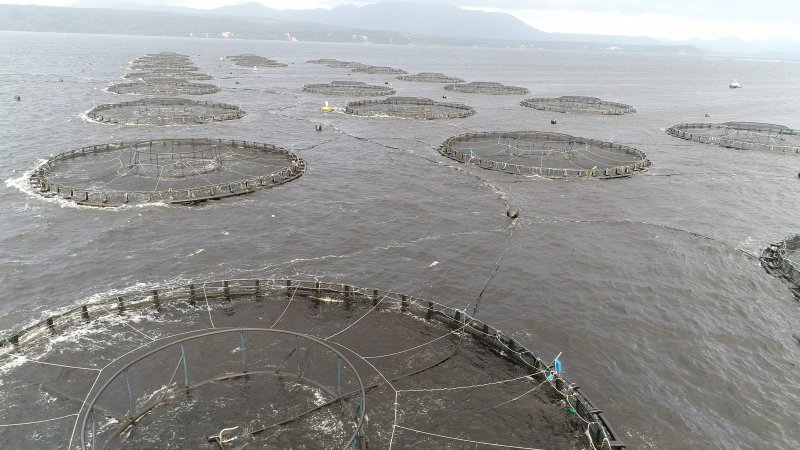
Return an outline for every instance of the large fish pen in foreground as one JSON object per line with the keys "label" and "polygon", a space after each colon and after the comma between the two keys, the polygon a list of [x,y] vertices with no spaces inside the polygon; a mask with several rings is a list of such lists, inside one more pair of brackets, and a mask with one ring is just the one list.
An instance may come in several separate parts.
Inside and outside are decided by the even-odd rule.
{"label": "large fish pen in foreground", "polygon": [[1,400],[11,406],[0,412],[0,445],[18,448],[240,448],[251,444],[258,447],[367,449],[418,448],[457,449],[486,446],[521,449],[618,449],[625,448],[602,414],[578,387],[564,380],[559,359],[542,358],[503,332],[463,311],[417,297],[371,288],[309,280],[246,279],[227,280],[109,293],[9,335],[0,344]]}

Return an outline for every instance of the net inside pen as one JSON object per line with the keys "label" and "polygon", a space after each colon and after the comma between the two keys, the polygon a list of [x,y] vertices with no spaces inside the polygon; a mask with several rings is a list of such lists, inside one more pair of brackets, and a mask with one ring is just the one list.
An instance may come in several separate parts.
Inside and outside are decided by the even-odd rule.
{"label": "net inside pen", "polygon": [[679,138],[733,149],[771,151],[785,153],[800,153],[800,130],[792,129],[785,126],[765,123],[751,122],[726,122],[724,123],[683,123],[674,125],[667,130],[668,134]]}
{"label": "net inside pen", "polygon": [[397,77],[397,79],[405,81],[440,83],[462,83],[464,80],[458,77],[448,76],[442,73],[426,72],[421,72],[413,75],[402,75]]}
{"label": "net inside pen", "polygon": [[446,85],[443,89],[454,92],[499,95],[520,95],[527,94],[530,92],[527,88],[515,86],[504,85],[500,83],[492,82],[472,82],[464,84],[458,84]]}
{"label": "net inside pen", "polygon": [[225,58],[238,66],[258,68],[263,67],[287,67],[286,63],[279,62],[273,59],[253,54],[239,54],[241,55],[228,56]]}
{"label": "net inside pen", "polygon": [[644,153],[629,146],[557,133],[533,131],[518,131],[516,132],[499,132],[471,133],[455,136],[446,140],[438,150],[441,154],[457,161],[476,165],[482,168],[513,174],[526,175],[538,175],[557,178],[590,176],[604,178],[629,176],[646,169],[651,164]]}
{"label": "net inside pen", "polygon": [[555,98],[531,98],[524,100],[520,103],[523,106],[535,109],[555,112],[566,113],[572,112],[577,113],[584,113],[608,115],[621,115],[636,112],[635,108],[627,104],[602,100],[594,97],[572,96],[563,96]]}
{"label": "net inside pen", "polygon": [[87,113],[87,117],[98,122],[133,125],[135,124],[158,125],[195,124],[243,118],[245,111],[234,105],[204,101],[199,101],[177,98],[148,98],[135,101],[101,105],[94,108]]}
{"label": "net inside pen", "polygon": [[475,110],[467,105],[456,103],[437,102],[426,98],[406,97],[391,97],[383,100],[368,100],[349,102],[345,109],[345,113],[361,116],[378,116],[433,120],[438,119],[463,118],[475,114]]}
{"label": "net inside pen", "polygon": [[303,88],[304,92],[332,95],[372,96],[382,96],[395,94],[395,90],[387,86],[369,85],[363,82],[347,81],[333,81],[326,84],[306,84]]}
{"label": "net inside pen", "polygon": [[288,182],[301,176],[305,169],[305,162],[288,151],[270,144],[231,140],[199,139],[168,139],[113,143],[84,147],[59,154],[39,166],[30,176],[29,183],[33,189],[45,196],[55,196],[92,206],[119,206],[124,204],[153,202],[188,203],[249,193]]}
{"label": "net inside pen", "polygon": [[210,94],[220,91],[219,87],[215,85],[206,83],[196,83],[178,79],[174,80],[163,80],[151,80],[139,82],[120,83],[112,84],[108,89],[109,92],[120,94],[145,95],[154,96],[187,95],[201,95]]}

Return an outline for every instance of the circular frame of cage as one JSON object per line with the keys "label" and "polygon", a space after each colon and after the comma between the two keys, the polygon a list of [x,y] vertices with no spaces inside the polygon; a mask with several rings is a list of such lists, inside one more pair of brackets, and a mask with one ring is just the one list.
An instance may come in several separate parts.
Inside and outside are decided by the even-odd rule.
{"label": "circular frame of cage", "polygon": [[[626,448],[601,411],[594,405],[580,388],[569,382],[547,362],[509,335],[464,311],[434,301],[396,292],[318,280],[276,279],[227,279],[186,285],[132,290],[96,297],[90,302],[52,316],[0,339],[0,357],[6,357],[53,334],[68,331],[103,316],[115,315],[130,311],[165,308],[174,305],[178,308],[187,303],[194,305],[201,301],[224,304],[251,299],[262,301],[270,297],[268,293],[277,293],[274,298],[304,300],[313,306],[323,302],[327,305],[339,305],[347,311],[357,303],[368,309],[380,304],[383,311],[410,315],[423,323],[433,324],[468,335],[494,351],[495,355],[511,364],[530,368],[532,381],[546,383],[555,390],[587,425],[586,433],[595,449],[616,450]],[[85,416],[89,413],[82,405],[80,414]]]}
{"label": "circular frame of cage", "polygon": [[522,87],[506,85],[495,82],[472,82],[464,84],[451,84],[444,86],[444,89],[449,91],[463,93],[483,94],[494,95],[524,95],[530,93],[529,89]]}
{"label": "circular frame of cage", "polygon": [[390,97],[382,100],[364,100],[348,102],[345,109],[345,113],[358,116],[385,116],[403,118],[431,120],[442,119],[465,118],[476,113],[474,108],[460,103],[438,102],[426,98],[410,97]]}
{"label": "circular frame of cage", "polygon": [[349,81],[332,81],[327,84],[307,84],[303,86],[303,92],[331,95],[375,96],[384,96],[393,95],[397,92],[394,89],[387,86],[369,85],[363,82]]}
{"label": "circular frame of cage", "polygon": [[[397,68],[386,66],[378,66],[355,63],[351,70],[352,72],[372,74],[384,74],[388,75],[397,74],[408,74],[405,70]],[[347,67],[346,65],[341,67]]]}
{"label": "circular frame of cage", "polygon": [[800,262],[794,261],[789,257],[789,253],[800,251],[800,234],[789,237],[780,242],[770,245],[763,250],[759,259],[762,267],[771,275],[776,277],[785,279],[789,286],[789,290],[797,300],[800,300]]}
{"label": "circular frame of cage", "polygon": [[[47,198],[62,198],[84,206],[105,207],[118,207],[123,205],[162,202],[173,204],[192,204],[251,193],[257,190],[274,187],[296,179],[303,175],[306,169],[305,161],[283,148],[268,144],[248,141],[196,138],[166,139],[111,143],[83,147],[58,154],[39,165],[29,176],[28,184],[34,191]],[[230,146],[257,154],[260,152],[278,155],[286,159],[286,165],[274,171],[266,173],[228,180],[223,182],[199,184],[196,186],[155,190],[118,190],[104,189],[59,183],[52,180],[60,162],[83,158],[96,154],[128,150],[138,155],[135,162],[132,155],[127,173],[131,172],[131,168],[141,163],[139,159],[151,160],[156,157],[155,166],[161,167],[180,159],[166,154],[162,161],[158,161],[160,154],[139,156],[137,149],[151,147],[153,144],[165,146],[172,145],[208,146],[212,149],[221,146]],[[205,160],[214,159],[214,163],[207,168],[207,172],[221,168],[222,164],[216,155],[205,155],[214,150],[199,150],[192,153]],[[189,167],[192,175],[197,174],[204,180],[201,170],[202,164],[199,170],[193,166]]]}
{"label": "circular frame of cage", "polygon": [[[354,417],[354,429],[340,450],[348,450],[360,442],[359,434],[363,424],[366,408],[366,393],[363,381],[357,369],[343,353],[321,339],[307,334],[285,330],[262,328],[228,328],[195,334],[191,334],[161,345],[128,361],[105,381],[81,410],[79,420],[81,424],[81,445],[83,450],[94,449],[97,445],[97,431],[94,425],[94,406],[114,382],[125,378],[129,399],[133,398],[128,372],[133,365],[169,349],[180,348],[184,376],[182,392],[189,396],[191,392],[211,383],[248,378],[257,375],[281,377],[292,374],[283,372],[273,373],[267,370],[257,370],[251,361],[249,367],[246,355],[247,334],[270,334],[293,337],[296,344],[299,339],[317,345],[334,355],[338,359],[335,365],[340,383],[342,369],[348,369],[355,377],[358,386],[357,405]],[[241,359],[241,364],[225,372],[200,380],[191,380],[186,360],[185,344],[193,340],[226,334],[237,334]],[[170,402],[165,394],[160,400],[150,402],[135,412],[133,399],[126,419],[100,448],[108,448],[111,444],[124,442],[126,434],[146,416]],[[326,387],[323,382],[306,377],[299,370],[294,381],[315,387],[338,399],[344,411],[345,398],[341,393],[341,385],[336,389]],[[91,425],[92,437],[87,444],[87,435]],[[223,433],[220,432],[218,445],[224,443]]]}
{"label": "circular frame of cage", "polygon": [[417,82],[442,83],[460,83],[464,82],[463,78],[448,76],[441,73],[429,72],[419,72],[421,73],[402,75],[397,77],[398,80]]}
{"label": "circular frame of cage", "polygon": [[[238,119],[245,115],[245,111],[234,105],[205,101],[198,101],[180,98],[145,98],[134,101],[99,105],[87,112],[87,117],[97,122],[103,123],[133,125],[160,125],[199,124],[229,120]],[[167,114],[162,115],[160,110],[157,116],[153,116],[146,114],[153,109],[159,110],[168,109]],[[125,109],[133,109],[127,115],[114,113]],[[178,109],[183,109],[183,114],[178,113]]]}
{"label": "circular frame of cage", "polygon": [[[800,130],[790,128],[785,126],[765,123],[751,122],[726,122],[722,123],[682,123],[674,125],[665,131],[674,137],[727,148],[743,150],[756,150],[785,153],[800,154]],[[787,138],[792,139],[787,146]]]}
{"label": "circular frame of cage", "polygon": [[[558,179],[577,177],[591,177],[604,179],[629,177],[636,173],[645,171],[652,164],[642,151],[631,147],[615,143],[573,136],[560,133],[533,131],[513,131],[511,132],[490,132],[466,133],[448,138],[438,149],[440,154],[456,161],[475,165],[484,169],[522,176],[539,176]],[[517,146],[520,140],[531,143],[531,156],[534,161],[534,142],[563,143],[565,159],[570,154],[581,151],[580,146],[607,152],[629,155],[629,161],[615,161],[604,164],[598,159],[582,167],[572,162],[573,167],[546,167],[542,164],[536,165],[516,163],[504,161],[480,154],[471,148],[467,151],[457,148],[458,144],[479,140],[497,140],[498,145],[519,150],[527,150]],[[512,139],[515,143],[513,146],[509,143]],[[539,148],[539,152],[543,154],[544,150]]]}
{"label": "circular frame of cage", "polygon": [[186,72],[197,71],[199,68],[195,65],[191,63],[177,63],[159,62],[155,61],[153,62],[137,62],[131,63],[128,69],[132,71],[138,71],[159,70],[175,72]]}
{"label": "circular frame of cage", "polygon": [[637,112],[633,106],[622,103],[606,101],[594,97],[574,96],[563,96],[558,98],[551,97],[529,98],[520,102],[521,106],[540,110],[564,113],[576,112],[579,113],[587,113],[605,115],[620,115]]}
{"label": "circular frame of cage", "polygon": [[330,68],[346,68],[351,69],[355,68],[364,67],[364,64],[352,61],[345,61],[336,59],[326,58],[322,58],[320,59],[307,61],[307,63],[314,64],[319,64],[324,65]]}
{"label": "circular frame of cage", "polygon": [[125,74],[123,78],[130,80],[140,80],[146,82],[151,82],[156,83],[169,81],[174,82],[184,80],[210,80],[214,78],[210,75],[197,72],[167,72],[145,71],[136,71]]}
{"label": "circular frame of cage", "polygon": [[108,87],[108,92],[119,94],[136,95],[204,95],[219,92],[220,88],[216,85],[204,83],[193,83],[177,81],[143,82],[122,83],[114,84]]}

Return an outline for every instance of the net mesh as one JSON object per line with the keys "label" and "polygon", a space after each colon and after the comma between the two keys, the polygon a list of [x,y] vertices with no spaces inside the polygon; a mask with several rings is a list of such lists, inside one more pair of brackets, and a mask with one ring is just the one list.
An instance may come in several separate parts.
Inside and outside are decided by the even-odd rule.
{"label": "net mesh", "polygon": [[765,123],[751,122],[726,122],[724,123],[683,123],[674,125],[667,130],[668,134],[682,139],[691,140],[707,144],[736,149],[773,151],[785,153],[800,153],[800,130],[792,129],[785,126]]}
{"label": "net mesh", "polygon": [[556,178],[588,176],[602,178],[625,177],[647,169],[650,163],[645,154],[637,149],[623,145],[551,132],[526,131],[492,132],[463,134],[449,138],[438,148],[441,154],[457,161],[476,165],[482,168],[513,174],[526,175],[538,175]]}
{"label": "net mesh", "polygon": [[397,77],[397,79],[405,81],[423,82],[440,83],[460,83],[464,81],[462,78],[448,76],[441,73],[421,72],[414,75],[402,75]]}
{"label": "net mesh", "polygon": [[243,117],[245,113],[241,108],[233,105],[203,101],[196,101],[178,98],[147,98],[139,100],[114,104],[99,105],[88,112],[87,116],[91,119],[99,122],[131,125],[135,124],[154,125],[194,124],[236,119]]}
{"label": "net mesh", "polygon": [[117,206],[130,203],[163,202],[174,203],[189,203],[244,194],[290,181],[302,175],[306,163],[287,150],[268,144],[243,141],[204,139],[164,139],[104,144],[80,148],[59,154],[39,166],[30,176],[29,183],[38,192],[46,196],[57,196],[90,206]]}
{"label": "net mesh", "polygon": [[[89,448],[104,443],[136,447],[239,448],[243,445],[278,448],[521,448],[622,448],[603,415],[578,388],[565,381],[562,374],[515,339],[460,310],[417,297],[370,288],[308,280],[247,279],[218,281],[107,294],[19,331],[0,342],[1,396],[9,407],[0,411],[0,419],[9,442],[31,442],[31,447]],[[35,442],[23,438],[33,432],[39,437]],[[369,420],[356,421],[363,412]]]}
{"label": "net mesh", "polygon": [[527,94],[530,92],[527,88],[514,86],[505,85],[495,82],[471,82],[466,84],[454,84],[446,85],[443,89],[450,91],[464,93],[471,93],[495,95],[522,95]]}
{"label": "net mesh", "polygon": [[475,114],[475,110],[467,105],[454,103],[436,102],[427,98],[407,97],[391,97],[383,100],[368,100],[349,102],[345,109],[345,113],[361,116],[381,116],[430,120],[439,119],[462,118]]}
{"label": "net mesh", "polygon": [[327,84],[306,84],[303,88],[303,92],[318,93],[329,95],[342,95],[365,96],[383,96],[395,94],[395,90],[387,86],[383,86],[369,85],[363,82],[343,81],[333,81]]}
{"label": "net mesh", "polygon": [[606,101],[594,97],[572,96],[563,96],[555,98],[531,98],[524,100],[520,103],[523,106],[535,109],[562,113],[575,112],[609,115],[619,115],[636,112],[635,108],[629,105],[621,103]]}

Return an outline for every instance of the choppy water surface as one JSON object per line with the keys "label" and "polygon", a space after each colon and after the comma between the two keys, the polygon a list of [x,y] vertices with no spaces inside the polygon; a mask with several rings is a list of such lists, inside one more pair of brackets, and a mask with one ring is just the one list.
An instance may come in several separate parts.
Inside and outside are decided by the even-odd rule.
{"label": "choppy water surface", "polygon": [[[520,339],[547,360],[562,351],[567,377],[581,386],[603,410],[630,448],[799,448],[800,348],[790,335],[800,331],[798,305],[781,282],[766,275],[751,254],[798,231],[800,212],[796,205],[800,156],[721,149],[670,137],[662,130],[681,121],[760,121],[800,128],[800,64],[679,56],[462,48],[316,44],[203,39],[0,33],[0,178],[0,327],[9,331],[102,292],[137,285],[235,277],[305,276],[372,286],[424,296],[462,308],[474,299],[496,267],[512,229],[510,245],[479,304],[478,316]],[[279,188],[193,207],[147,206],[105,210],[80,207],[24,192],[24,175],[41,159],[65,150],[109,141],[190,136],[258,141],[289,147],[309,164],[306,175]],[[467,131],[548,130],[625,144],[645,151],[654,164],[648,172],[628,179],[555,181],[541,178],[521,179],[459,164],[440,156],[434,149],[447,137]],[[136,98],[107,93],[105,87],[120,80],[132,58],[163,50],[187,54],[223,91],[201,98],[239,105],[248,112],[243,119],[208,125],[161,127],[103,125],[86,122],[81,115],[94,105]],[[402,82],[385,75],[354,74],[304,62],[316,58],[336,58],[399,67],[411,72],[440,72],[473,81],[495,81],[531,89],[531,96],[587,95],[634,105],[639,113],[618,117],[556,114],[519,107],[522,96],[487,96],[448,93],[438,84]],[[318,111],[325,99],[343,107],[344,99],[302,93],[302,84],[344,79],[392,86],[401,94],[466,102],[479,112],[466,120],[428,121],[354,117]],[[219,57],[251,52],[289,63],[289,67],[252,70],[231,66]],[[505,215],[509,205],[520,208],[521,216],[514,226]],[[737,77],[746,87],[731,91],[726,85]]]}

